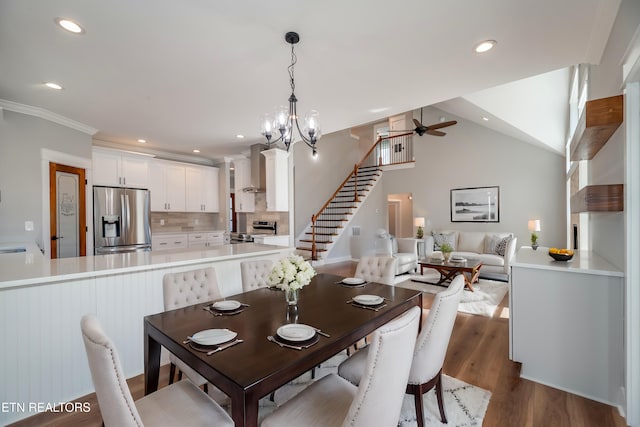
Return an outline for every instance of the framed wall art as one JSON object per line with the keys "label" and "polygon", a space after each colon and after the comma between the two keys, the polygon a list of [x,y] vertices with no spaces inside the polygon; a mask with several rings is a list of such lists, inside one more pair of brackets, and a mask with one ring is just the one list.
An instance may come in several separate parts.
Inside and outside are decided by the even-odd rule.
{"label": "framed wall art", "polygon": [[452,189],[450,191],[451,222],[499,222],[500,217],[499,213],[500,205],[500,194],[498,185],[490,187],[483,187]]}

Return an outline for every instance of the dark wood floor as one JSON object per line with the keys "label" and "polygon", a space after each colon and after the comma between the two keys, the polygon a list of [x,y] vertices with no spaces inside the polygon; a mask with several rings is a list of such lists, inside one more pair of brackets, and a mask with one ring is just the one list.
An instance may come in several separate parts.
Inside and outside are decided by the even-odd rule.
{"label": "dark wood floor", "polygon": [[[483,426],[518,427],[582,426],[587,427],[626,426],[625,421],[613,407],[520,378],[519,373],[520,365],[508,360],[508,296],[504,297],[493,318],[459,313],[454,328],[443,370],[448,375],[491,391],[492,395]],[[47,413],[39,414],[13,425],[20,426],[100,426],[101,422],[97,402],[93,394],[77,400],[81,402],[90,402],[92,409],[90,413],[59,414]],[[329,272],[345,276],[353,276],[356,263],[346,262],[316,268],[320,272]],[[144,395],[143,377],[139,376],[128,381],[134,400]],[[160,385],[168,384],[168,367],[161,368]],[[430,307],[434,296],[425,293],[424,308]]]}

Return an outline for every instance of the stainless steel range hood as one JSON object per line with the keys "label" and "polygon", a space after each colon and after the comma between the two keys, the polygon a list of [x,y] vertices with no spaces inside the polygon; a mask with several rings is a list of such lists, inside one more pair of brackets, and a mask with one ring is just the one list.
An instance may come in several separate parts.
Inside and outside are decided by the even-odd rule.
{"label": "stainless steel range hood", "polygon": [[255,144],[250,147],[251,185],[242,189],[244,192],[261,193],[266,191],[266,182],[265,159],[261,152],[266,149],[266,146],[262,144]]}

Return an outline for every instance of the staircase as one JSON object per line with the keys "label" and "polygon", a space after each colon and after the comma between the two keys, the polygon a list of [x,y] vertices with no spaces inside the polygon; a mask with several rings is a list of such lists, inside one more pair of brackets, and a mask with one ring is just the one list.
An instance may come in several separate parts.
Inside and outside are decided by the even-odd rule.
{"label": "staircase", "polygon": [[305,237],[299,240],[296,249],[305,253],[313,260],[322,259],[330,247],[339,237],[343,233],[354,214],[366,198],[370,190],[382,175],[382,169],[378,166],[367,166],[358,168],[357,164],[353,171],[320,212],[312,217],[312,221],[304,232]]}
{"label": "staircase", "polygon": [[351,172],[334,193],[318,212],[313,215],[302,236],[297,242],[296,249],[305,258],[317,261],[325,258],[333,244],[338,240],[361,205],[366,199],[370,191],[383,174],[383,166],[413,162],[412,133],[408,133],[385,138],[379,138],[364,157],[360,163],[356,164]]}

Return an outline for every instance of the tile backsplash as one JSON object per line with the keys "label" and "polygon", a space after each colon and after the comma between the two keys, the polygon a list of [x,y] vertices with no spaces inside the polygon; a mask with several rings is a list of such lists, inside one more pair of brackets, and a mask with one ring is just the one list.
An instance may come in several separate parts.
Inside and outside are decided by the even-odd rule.
{"label": "tile backsplash", "polygon": [[171,212],[151,212],[151,233],[180,232],[197,231],[220,230],[225,228],[219,226],[218,217],[219,213],[193,213]]}

